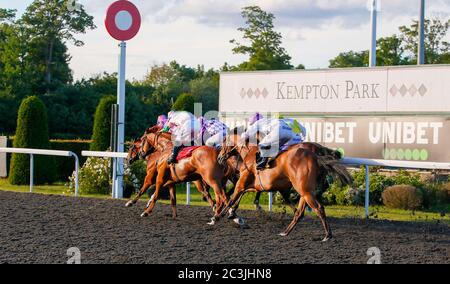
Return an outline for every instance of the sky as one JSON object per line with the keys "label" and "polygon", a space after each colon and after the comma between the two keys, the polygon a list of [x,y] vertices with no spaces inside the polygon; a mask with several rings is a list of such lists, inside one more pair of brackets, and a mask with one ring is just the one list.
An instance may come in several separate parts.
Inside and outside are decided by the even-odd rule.
{"label": "sky", "polygon": [[[131,0],[142,13],[142,24],[139,34],[127,43],[127,79],[141,80],[154,64],[166,63],[175,60],[182,64],[194,67],[200,64],[208,68],[218,69],[226,62],[232,66],[246,60],[245,56],[232,54],[232,46],[229,42],[232,38],[241,41],[241,34],[236,30],[245,24],[239,13],[244,6],[257,5],[276,16],[275,29],[283,35],[283,45],[291,56],[293,65],[304,64],[307,69],[327,68],[329,60],[344,51],[369,49],[370,39],[370,0],[186,0]],[[97,29],[77,37],[86,43],[82,48],[69,45],[69,51],[72,57],[70,64],[76,79],[86,78],[102,72],[116,72],[118,67],[118,42],[110,37],[105,28],[104,21],[106,9],[114,0],[76,0],[83,5],[88,13],[93,16]],[[418,19],[419,0],[378,0],[378,37],[387,36],[397,33],[399,26],[410,24],[413,19]],[[436,17],[447,20],[450,16],[450,0],[426,0],[426,17]],[[0,0],[0,7],[4,8],[17,9],[19,16],[33,0]]]}

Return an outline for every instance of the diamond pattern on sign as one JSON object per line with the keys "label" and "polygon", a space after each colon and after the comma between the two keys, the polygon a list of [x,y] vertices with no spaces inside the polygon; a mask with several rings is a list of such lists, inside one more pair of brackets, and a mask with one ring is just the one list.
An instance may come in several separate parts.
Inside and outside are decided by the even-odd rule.
{"label": "diamond pattern on sign", "polygon": [[419,89],[419,94],[422,96],[424,96],[427,92],[428,91],[426,87],[425,88],[424,84],[422,84]]}
{"label": "diamond pattern on sign", "polygon": [[253,94],[253,90],[251,89],[250,88],[247,92],[247,96],[250,98],[252,98]]}
{"label": "diamond pattern on sign", "polygon": [[417,94],[418,90],[414,84],[409,88],[409,93],[411,96],[415,96]]}
{"label": "diamond pattern on sign", "polygon": [[244,88],[243,87],[240,93],[241,98],[244,98],[246,96],[246,92]]}
{"label": "diamond pattern on sign", "polygon": [[261,96],[261,92],[259,88],[257,88],[254,94],[257,99]]}
{"label": "diamond pattern on sign", "polygon": [[403,84],[399,91],[402,96],[405,96],[407,94],[408,90],[406,86],[404,85]]}
{"label": "diamond pattern on sign", "polygon": [[398,92],[398,89],[396,85],[393,85],[390,90],[390,93],[392,96],[396,96]]}
{"label": "diamond pattern on sign", "polygon": [[267,98],[267,97],[269,94],[268,90],[265,88],[264,88],[262,92],[263,97],[266,98]]}

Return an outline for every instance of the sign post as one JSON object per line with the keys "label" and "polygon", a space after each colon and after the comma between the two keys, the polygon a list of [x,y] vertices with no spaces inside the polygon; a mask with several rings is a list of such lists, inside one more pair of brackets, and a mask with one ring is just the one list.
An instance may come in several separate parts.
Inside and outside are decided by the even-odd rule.
{"label": "sign post", "polygon": [[[117,100],[118,107],[117,136],[117,143],[116,148],[119,153],[124,152],[125,122],[125,92],[126,58],[126,42],[134,37],[139,31],[141,23],[141,17],[139,11],[133,3],[125,0],[120,0],[111,4],[108,9],[105,21],[105,25],[108,32],[113,38],[120,41],[119,45],[120,49],[118,75]],[[124,163],[123,158],[116,158],[113,164],[113,198],[123,198],[123,183]]]}

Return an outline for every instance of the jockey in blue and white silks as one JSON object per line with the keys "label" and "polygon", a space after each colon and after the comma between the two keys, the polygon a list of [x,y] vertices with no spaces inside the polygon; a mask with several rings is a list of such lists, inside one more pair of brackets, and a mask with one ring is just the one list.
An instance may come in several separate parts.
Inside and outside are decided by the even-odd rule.
{"label": "jockey in blue and white silks", "polygon": [[242,134],[241,139],[244,140],[250,139],[250,142],[254,142],[257,134],[259,133],[260,137],[259,136],[260,141],[258,145],[260,153],[260,158],[257,162],[257,169],[259,170],[264,169],[270,158],[275,158],[279,153],[281,146],[292,140],[294,133],[291,126],[289,126],[283,119],[267,119],[256,113],[250,120],[250,126],[245,133]]}
{"label": "jockey in blue and white silks", "polygon": [[176,111],[178,112],[171,111],[168,116],[168,120],[162,131],[165,132],[170,132],[172,136],[172,142],[174,146],[172,153],[168,160],[169,164],[176,163],[177,156],[181,149],[185,146],[193,146],[196,139],[200,130],[200,125],[198,121],[194,115],[188,112],[184,111]]}
{"label": "jockey in blue and white silks", "polygon": [[218,120],[214,119],[208,120],[203,117],[199,117],[198,121],[199,121],[201,127],[200,134],[200,138],[199,136],[200,141],[204,141],[206,146],[215,147],[217,148],[221,146],[227,133],[228,128],[225,124]]}
{"label": "jockey in blue and white silks", "polygon": [[284,121],[291,127],[293,131],[293,135],[292,139],[285,144],[281,146],[281,150],[283,151],[287,150],[290,146],[303,143],[305,141],[306,137],[306,132],[307,134],[306,128],[295,119],[284,119],[283,117],[283,121]]}

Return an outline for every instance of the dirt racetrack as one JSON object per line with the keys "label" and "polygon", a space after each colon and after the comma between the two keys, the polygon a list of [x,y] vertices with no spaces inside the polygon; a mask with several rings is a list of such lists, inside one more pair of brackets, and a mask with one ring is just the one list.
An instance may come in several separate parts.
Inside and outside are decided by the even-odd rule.
{"label": "dirt racetrack", "polygon": [[152,263],[205,264],[226,263],[239,264],[310,263],[366,263],[369,258],[366,251],[371,247],[378,247],[381,252],[381,263],[450,263],[450,228],[446,225],[351,219],[330,219],[335,238],[326,244],[318,241],[324,236],[319,221],[308,217],[300,223],[289,237],[280,237],[276,235],[283,230],[291,218],[287,216],[281,220],[281,215],[273,214],[260,216],[252,211],[240,211],[250,227],[245,229],[234,227],[230,221],[222,221],[214,227],[206,225],[211,215],[211,210],[206,207],[194,207],[178,206],[179,217],[176,221],[172,220],[170,206],[158,204],[153,215],[144,219],[139,217],[144,203],[138,203],[138,207],[124,208],[124,201],[119,201],[14,193],[0,191],[0,263],[67,263],[67,248],[76,247],[80,249],[82,263]]}

